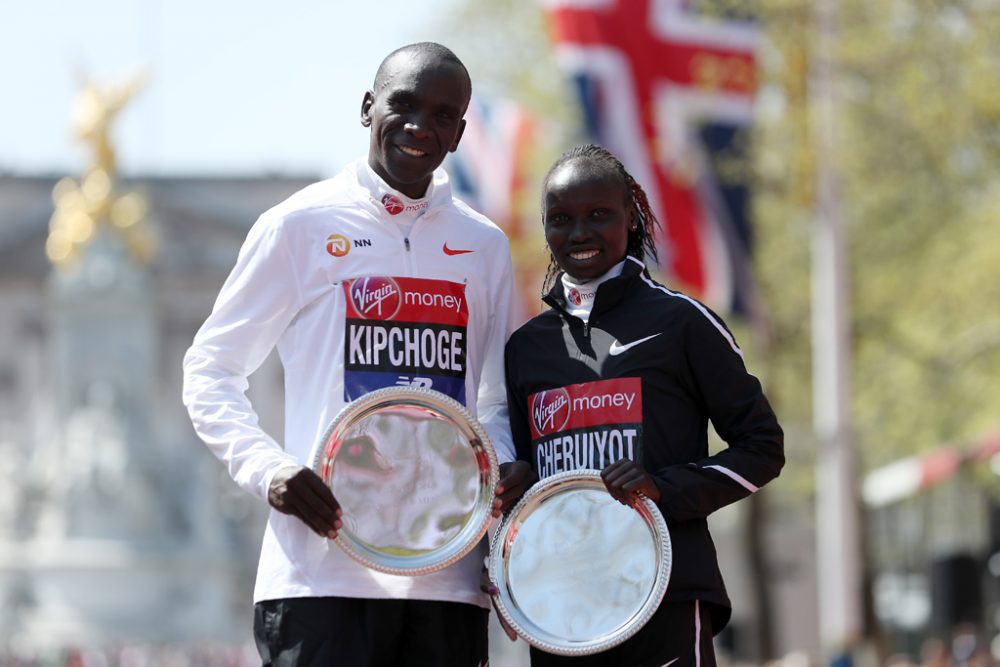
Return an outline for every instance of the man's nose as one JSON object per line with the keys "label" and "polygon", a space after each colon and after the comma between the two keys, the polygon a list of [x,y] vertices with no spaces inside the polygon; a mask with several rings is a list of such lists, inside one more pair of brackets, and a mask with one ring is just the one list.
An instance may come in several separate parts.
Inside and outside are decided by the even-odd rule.
{"label": "man's nose", "polygon": [[429,136],[428,123],[427,119],[422,116],[414,114],[414,115],[410,117],[404,125],[404,130],[409,133],[421,138]]}

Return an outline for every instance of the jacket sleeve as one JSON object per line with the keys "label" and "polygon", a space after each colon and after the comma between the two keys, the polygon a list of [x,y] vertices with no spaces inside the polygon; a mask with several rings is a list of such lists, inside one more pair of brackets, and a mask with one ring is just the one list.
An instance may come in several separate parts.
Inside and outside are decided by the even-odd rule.
{"label": "jacket sleeve", "polygon": [[515,349],[517,340],[516,336],[510,339],[506,348],[505,357],[507,400],[511,433],[517,460],[525,460],[535,469],[534,463],[531,459],[531,439],[527,399],[521,390],[517,381],[516,374],[518,368]]}
{"label": "jacket sleeve", "polygon": [[251,230],[240,252],[235,266],[222,288],[211,313],[197,334],[183,361],[183,400],[197,433],[216,457],[225,463],[231,476],[240,487],[265,499],[271,479],[280,468],[298,464],[258,425],[258,417],[246,395],[249,375],[261,365],[297,311],[301,300],[295,265],[279,220],[268,220],[262,217]]}
{"label": "jacket sleeve", "polygon": [[504,368],[504,351],[505,345],[514,327],[514,281],[509,247],[505,238],[502,247],[496,250],[498,270],[493,272],[494,280],[488,292],[490,300],[483,305],[491,310],[483,350],[484,355],[477,399],[477,417],[493,443],[499,463],[507,463],[516,459],[509,425]]}
{"label": "jacket sleeve", "polygon": [[720,508],[750,495],[779,475],[784,463],[783,432],[757,378],[747,372],[741,351],[723,322],[713,313],[699,304],[704,317],[694,316],[684,334],[684,355],[695,400],[728,447],[716,454],[703,459],[657,471],[656,479],[661,495],[660,507],[673,520],[701,519]]}

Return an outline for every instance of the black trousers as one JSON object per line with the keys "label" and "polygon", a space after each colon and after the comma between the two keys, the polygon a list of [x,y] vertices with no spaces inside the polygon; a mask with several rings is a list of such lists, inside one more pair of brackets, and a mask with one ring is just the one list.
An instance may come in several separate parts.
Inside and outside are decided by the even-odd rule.
{"label": "black trousers", "polygon": [[716,667],[716,660],[712,641],[713,633],[711,617],[707,606],[696,601],[663,603],[642,629],[623,643],[606,651],[588,656],[570,657],[551,654],[532,647],[530,651],[531,667],[662,667]]}
{"label": "black trousers", "polygon": [[327,597],[323,598],[294,598],[260,602],[254,607],[254,636],[263,667],[368,667],[391,666],[414,667],[450,665],[457,667],[480,667],[488,664],[487,610],[473,605],[449,602],[414,600],[382,600]]}

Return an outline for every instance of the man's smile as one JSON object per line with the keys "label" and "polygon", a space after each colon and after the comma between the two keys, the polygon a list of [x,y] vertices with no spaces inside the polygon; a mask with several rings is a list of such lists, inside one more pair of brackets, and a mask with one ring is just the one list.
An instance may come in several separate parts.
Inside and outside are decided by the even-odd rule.
{"label": "man's smile", "polygon": [[424,151],[418,149],[403,145],[396,145],[401,151],[410,156],[420,158],[425,157],[429,154]]}

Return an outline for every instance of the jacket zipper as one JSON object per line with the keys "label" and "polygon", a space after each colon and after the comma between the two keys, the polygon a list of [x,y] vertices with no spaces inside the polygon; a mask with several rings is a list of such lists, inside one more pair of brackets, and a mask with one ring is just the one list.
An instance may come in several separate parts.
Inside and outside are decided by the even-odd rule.
{"label": "jacket zipper", "polygon": [[409,252],[410,250],[410,242],[408,237],[404,237],[404,243],[406,251]]}
{"label": "jacket zipper", "polygon": [[588,341],[590,337],[591,323],[593,321],[592,312],[590,318],[586,321],[568,313],[561,303],[559,303],[556,299],[545,296],[541,299],[546,303],[558,310],[565,316],[580,321],[583,327],[584,337]]}

